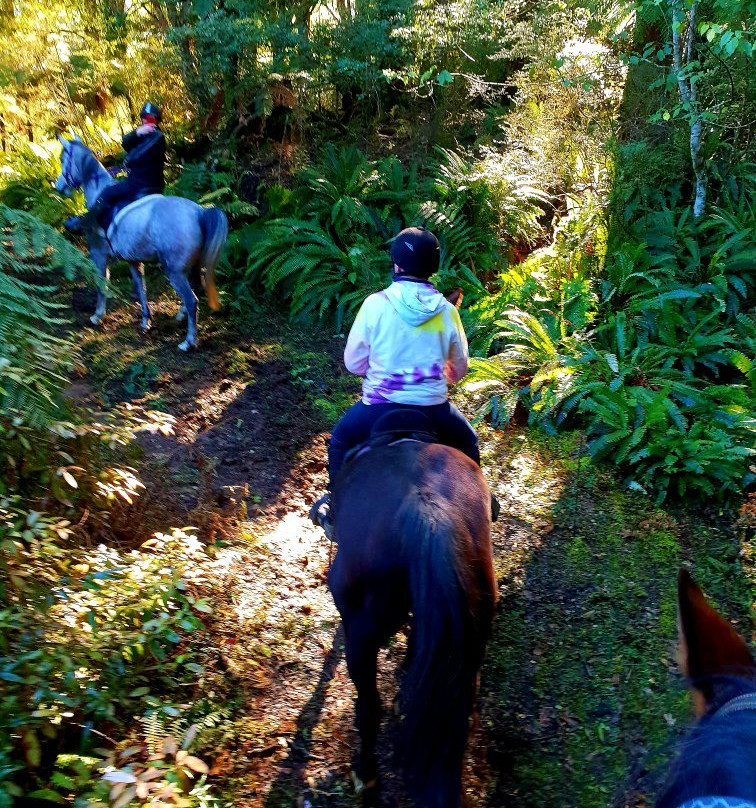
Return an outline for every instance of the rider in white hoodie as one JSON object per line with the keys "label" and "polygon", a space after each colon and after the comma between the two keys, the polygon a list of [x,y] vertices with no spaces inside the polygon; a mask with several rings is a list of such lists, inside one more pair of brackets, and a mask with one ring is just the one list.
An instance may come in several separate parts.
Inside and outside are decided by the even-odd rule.
{"label": "rider in white hoodie", "polygon": [[[333,429],[329,447],[329,478],[334,481],[348,450],[367,439],[375,422],[388,411],[401,408],[419,409],[430,420],[441,442],[456,447],[480,464],[477,436],[465,418],[448,400],[448,384],[460,380],[468,371],[468,349],[466,337],[457,310],[427,279],[438,270],[440,255],[439,242],[433,234],[423,228],[412,227],[399,232],[390,250],[395,272],[389,287],[368,297],[362,305],[348,337],[344,358],[348,371],[363,377],[363,398],[351,407]],[[330,533],[329,498],[327,494],[313,506],[310,516]]]}

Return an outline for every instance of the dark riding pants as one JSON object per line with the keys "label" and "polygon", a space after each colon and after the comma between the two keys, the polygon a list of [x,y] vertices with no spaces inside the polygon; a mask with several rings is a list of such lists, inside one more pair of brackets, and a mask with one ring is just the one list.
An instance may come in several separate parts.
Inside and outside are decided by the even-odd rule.
{"label": "dark riding pants", "polygon": [[328,451],[329,462],[328,466],[330,482],[334,481],[343,463],[346,452],[369,438],[373,426],[379,418],[388,412],[399,409],[413,409],[421,412],[429,419],[440,442],[458,449],[480,465],[480,458],[477,435],[463,415],[449,401],[435,405],[413,405],[390,403],[367,405],[360,400],[348,410],[333,429]]}
{"label": "dark riding pants", "polygon": [[127,203],[136,199],[139,194],[143,193],[144,189],[141,184],[130,182],[128,178],[105,188],[95,202],[92,211],[96,218],[99,225],[106,231],[112,221],[114,208],[121,203]]}

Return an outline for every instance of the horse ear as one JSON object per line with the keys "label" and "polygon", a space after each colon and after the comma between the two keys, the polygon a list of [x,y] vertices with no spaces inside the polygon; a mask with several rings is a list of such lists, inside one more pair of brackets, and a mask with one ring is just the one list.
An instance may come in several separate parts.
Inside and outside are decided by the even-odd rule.
{"label": "horse ear", "polygon": [[678,608],[681,664],[684,672],[697,692],[696,709],[699,715],[705,711],[714,694],[714,685],[710,678],[718,675],[741,674],[748,669],[756,669],[753,658],[742,639],[732,627],[707,601],[703,593],[686,570],[681,568],[678,578]]}
{"label": "horse ear", "polygon": [[62,146],[64,150],[66,149],[69,144],[69,140],[68,142],[61,134],[58,134],[58,139]]}
{"label": "horse ear", "polygon": [[449,302],[459,310],[463,300],[463,291],[461,287],[456,287],[447,297],[447,301]]}
{"label": "horse ear", "polygon": [[82,141],[80,137],[76,134],[74,134],[73,141],[78,143],[82,143]]}

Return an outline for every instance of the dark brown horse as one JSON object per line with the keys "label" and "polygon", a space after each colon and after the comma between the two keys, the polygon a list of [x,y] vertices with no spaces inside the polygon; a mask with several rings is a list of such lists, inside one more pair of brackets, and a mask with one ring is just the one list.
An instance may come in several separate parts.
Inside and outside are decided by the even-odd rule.
{"label": "dark brown horse", "polygon": [[376,742],[380,723],[381,705],[376,683],[378,651],[411,615],[411,634],[400,695],[402,717],[397,754],[409,792],[418,808],[454,808],[460,805],[462,763],[479,670],[491,627],[497,595],[490,536],[490,492],[477,464],[454,448],[436,444],[407,441],[373,449],[345,466],[334,487],[334,524],[338,550],[328,581],[345,628],[347,669],[357,689],[356,720],[362,748],[354,763],[355,784],[365,784],[365,802],[377,800]]}
{"label": "dark brown horse", "polygon": [[729,624],[709,605],[701,591],[686,571],[681,570],[678,583],[679,614],[682,666],[695,693],[699,720],[680,752],[657,808],[748,808],[756,807],[756,665],[745,643]]}

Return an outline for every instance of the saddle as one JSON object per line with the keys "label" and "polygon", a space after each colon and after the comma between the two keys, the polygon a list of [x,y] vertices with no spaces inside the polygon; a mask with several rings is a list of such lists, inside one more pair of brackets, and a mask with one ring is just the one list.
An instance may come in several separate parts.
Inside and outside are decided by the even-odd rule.
{"label": "saddle", "polygon": [[109,220],[108,225],[112,222],[115,217],[120,211],[147,195],[158,194],[162,192],[156,188],[145,187],[141,189],[133,196],[126,199],[117,201],[110,209],[109,214]]}
{"label": "saddle", "polygon": [[439,439],[429,418],[424,414],[416,410],[407,408],[390,411],[379,418],[373,426],[369,438],[348,451],[343,462],[350,462],[366,452],[379,447],[392,445],[405,441],[414,441],[426,443],[438,443]]}

